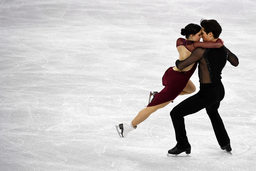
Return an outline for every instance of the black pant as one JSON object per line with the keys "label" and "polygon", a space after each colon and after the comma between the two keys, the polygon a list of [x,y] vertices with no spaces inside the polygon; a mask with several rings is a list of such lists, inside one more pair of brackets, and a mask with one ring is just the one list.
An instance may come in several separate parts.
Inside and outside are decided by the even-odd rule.
{"label": "black pant", "polygon": [[175,131],[176,135],[177,144],[181,146],[186,146],[189,144],[187,139],[184,121],[184,116],[195,113],[204,108],[206,108],[206,111],[211,121],[217,140],[220,146],[222,147],[230,143],[230,140],[227,133],[222,120],[218,112],[218,109],[220,105],[220,101],[224,98],[225,91],[223,85],[220,81],[219,83],[213,84],[202,84],[200,85],[200,89],[198,93],[186,99],[176,106],[173,109],[170,113]]}

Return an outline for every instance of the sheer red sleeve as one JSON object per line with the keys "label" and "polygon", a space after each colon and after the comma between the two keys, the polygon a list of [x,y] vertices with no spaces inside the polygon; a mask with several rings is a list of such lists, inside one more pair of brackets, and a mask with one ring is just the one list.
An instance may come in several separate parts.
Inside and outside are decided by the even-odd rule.
{"label": "sheer red sleeve", "polygon": [[220,39],[219,39],[215,42],[195,42],[193,43],[194,47],[195,48],[199,47],[204,48],[219,48],[223,46],[224,45],[222,40]]}
{"label": "sheer red sleeve", "polygon": [[180,46],[181,45],[185,46],[185,39],[183,38],[178,38],[176,42],[176,47]]}

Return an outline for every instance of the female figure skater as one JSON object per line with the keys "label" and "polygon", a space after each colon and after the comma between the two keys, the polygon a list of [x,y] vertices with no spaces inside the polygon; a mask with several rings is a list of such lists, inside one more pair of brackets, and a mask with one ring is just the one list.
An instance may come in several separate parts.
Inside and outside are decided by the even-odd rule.
{"label": "female figure skater", "polygon": [[[162,78],[162,83],[165,87],[158,93],[155,94],[151,102],[147,106],[146,108],[142,109],[132,121],[130,124],[125,123],[121,123],[115,126],[120,137],[126,137],[128,133],[136,128],[138,124],[139,124],[149,117],[152,113],[159,109],[164,107],[174,100],[178,95],[189,94],[194,92],[196,88],[190,79],[196,68],[197,64],[195,63],[187,67],[180,71],[177,67],[171,67],[167,69]],[[199,25],[191,23],[186,26],[186,27],[181,29],[181,35],[185,35],[186,39],[180,38],[177,39],[176,46],[179,53],[179,60],[185,60],[191,53],[194,49],[198,47],[207,48],[219,48],[223,46],[223,43],[221,39],[219,39],[215,42],[199,42],[201,35],[201,28]]]}

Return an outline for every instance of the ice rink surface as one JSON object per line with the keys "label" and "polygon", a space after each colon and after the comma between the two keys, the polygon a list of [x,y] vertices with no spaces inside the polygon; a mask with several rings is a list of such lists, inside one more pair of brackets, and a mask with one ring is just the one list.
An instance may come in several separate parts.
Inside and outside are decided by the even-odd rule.
{"label": "ice rink surface", "polygon": [[[49,0],[0,0],[0,163],[0,171],[33,170],[69,170],[90,171],[114,170],[118,171],[135,170],[155,171],[178,170],[201,171],[210,170],[254,170],[256,166],[256,111],[255,107],[256,95],[255,47],[256,31],[256,2],[252,0],[219,0],[215,1],[207,0],[201,1],[177,0]],[[174,132],[169,114],[172,108],[188,96],[180,96],[171,104],[153,114],[125,139],[120,139],[113,125],[124,121],[129,122],[147,103],[149,90],[162,90],[161,79],[166,69],[173,65],[178,56],[175,45],[176,39],[180,36],[180,29],[189,23],[199,23],[202,18],[218,20],[223,29],[221,36],[226,46],[239,57],[240,63],[239,67],[232,67],[228,62],[223,72],[223,80],[226,90],[226,94],[220,108],[220,112],[230,136],[233,150],[231,155],[222,151],[219,147],[209,120],[204,110],[186,117],[186,124],[187,132],[192,148],[192,152],[189,156],[171,157],[166,156],[168,150],[176,144]],[[199,89],[197,70],[191,79]]]}

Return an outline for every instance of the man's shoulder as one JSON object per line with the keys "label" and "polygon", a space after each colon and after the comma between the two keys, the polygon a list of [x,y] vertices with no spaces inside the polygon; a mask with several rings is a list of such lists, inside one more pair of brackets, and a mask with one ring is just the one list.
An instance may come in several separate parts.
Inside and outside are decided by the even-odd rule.
{"label": "man's shoulder", "polygon": [[225,57],[226,55],[226,51],[224,47],[220,47],[222,48],[207,48],[205,52],[206,56],[221,56]]}

